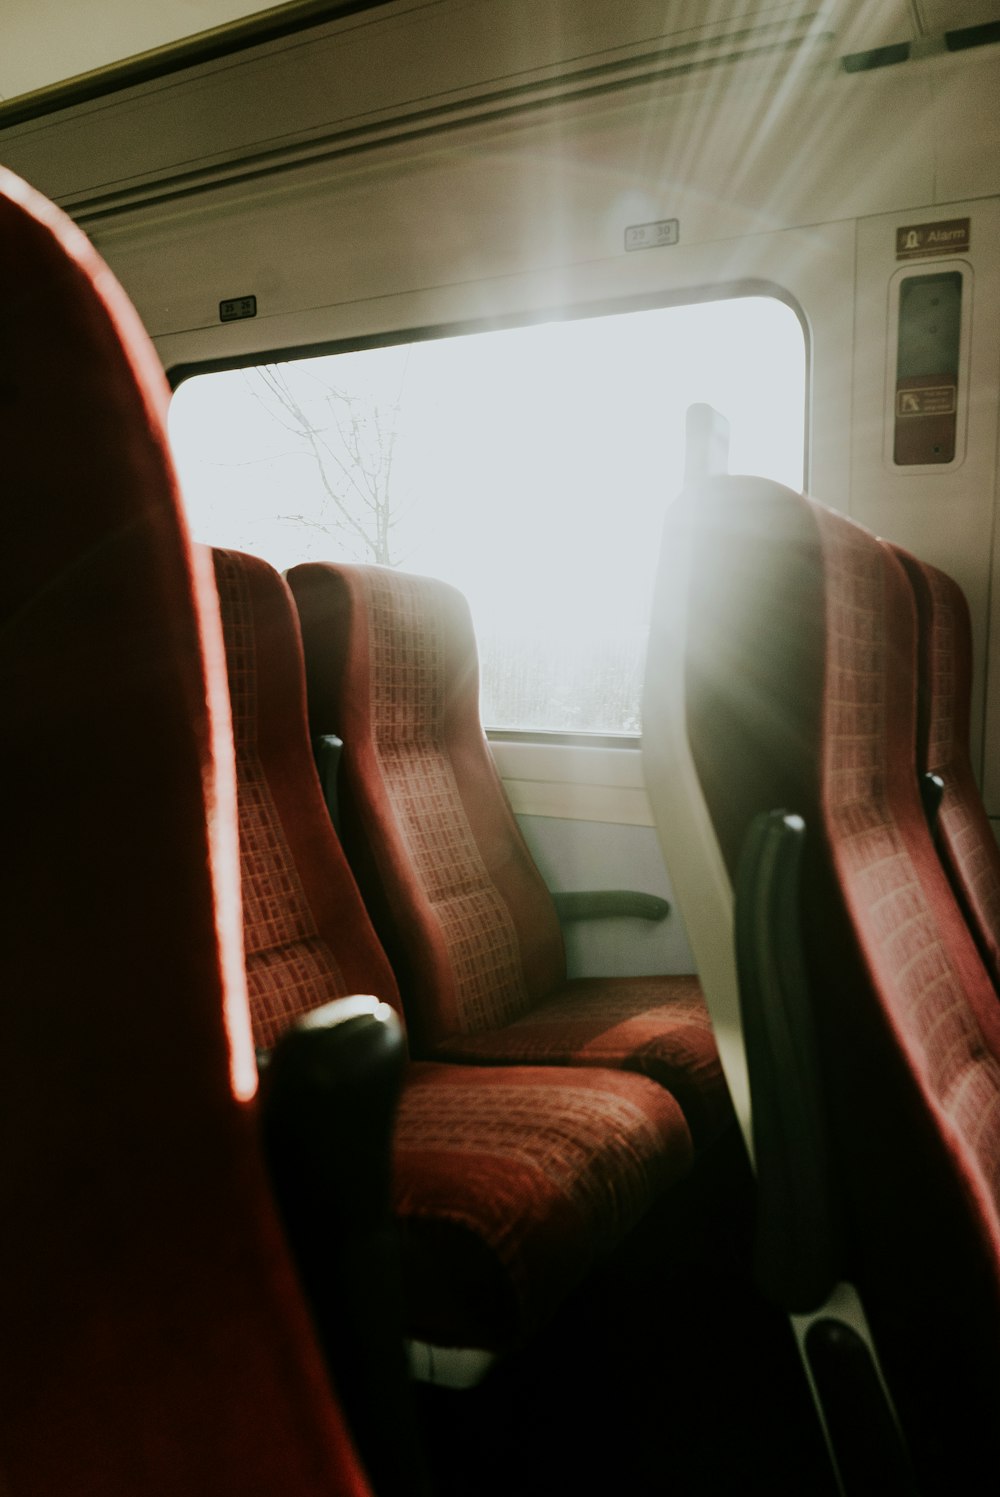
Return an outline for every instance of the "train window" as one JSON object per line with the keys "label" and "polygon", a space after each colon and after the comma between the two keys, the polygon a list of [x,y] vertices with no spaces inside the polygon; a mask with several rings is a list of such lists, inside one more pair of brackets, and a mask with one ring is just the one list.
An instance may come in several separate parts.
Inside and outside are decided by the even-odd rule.
{"label": "train window", "polygon": [[637,733],[649,600],[665,507],[683,483],[685,409],[696,400],[715,405],[731,422],[731,467],[800,486],[803,476],[805,349],[801,321],[783,301],[755,296],[478,332],[196,376],[183,382],[172,403],[171,432],[193,533],[201,541],[255,552],[282,569],[302,560],[331,559],[381,563],[441,577],[459,586],[471,603],[482,659],[484,722],[495,728],[630,735]]}

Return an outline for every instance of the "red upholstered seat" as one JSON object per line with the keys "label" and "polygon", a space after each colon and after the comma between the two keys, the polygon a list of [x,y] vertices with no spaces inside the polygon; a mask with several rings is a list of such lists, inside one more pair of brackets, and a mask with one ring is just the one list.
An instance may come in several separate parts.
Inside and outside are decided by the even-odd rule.
{"label": "red upholstered seat", "polygon": [[[688,1171],[691,1155],[689,1132],[675,1099],[645,1077],[598,1070],[580,1073],[533,1067],[480,1068],[414,1062],[404,1086],[396,1130],[393,1203],[400,1229],[408,1332],[434,1344],[499,1350],[523,1339],[624,1236],[668,1185]],[[228,655],[238,764],[246,955],[256,1040],[266,1047],[293,1017],[349,991],[368,991],[399,1008],[398,992],[327,814],[309,745],[301,648],[295,609],[286,585],[265,562],[231,552],[214,552]]]}
{"label": "red upholstered seat", "polygon": [[941,776],[944,789],[935,824],[935,839],[949,877],[994,984],[1000,992],[1000,850],[982,802],[971,761],[969,737],[972,659],[972,632],[968,605],[960,587],[949,576],[898,548],[893,548],[909,577],[917,604],[919,693],[917,771]]}
{"label": "red upholstered seat", "polygon": [[221,1497],[362,1497],[368,1490],[331,1395],[274,1209],[256,1132],[255,1078],[240,954],[234,782],[221,638],[211,573],[192,565],[163,434],[167,391],[157,359],[123,293],[77,228],[10,174],[0,172],[0,429],[4,506],[0,640],[5,914],[0,963],[4,1039],[0,1052],[0,1489],[18,1497]]}
{"label": "red upholstered seat", "polygon": [[805,818],[800,921],[808,990],[814,1008],[833,1151],[832,1172],[842,1240],[837,1248],[841,1272],[859,1287],[924,1491],[965,1490],[990,1459],[1000,1380],[1000,1011],[992,988],[938,861],[926,823],[915,771],[915,615],[911,588],[897,558],[868,532],[819,504],[765,481],[730,479],[708,483],[682,505],[677,523],[694,537],[688,609],[687,717],[692,750],[722,851],[734,877],[742,841],[755,814],[781,808]]}
{"label": "red upholstered seat", "polygon": [[472,1062],[617,1067],[651,1076],[678,1097],[697,1145],[720,1133],[732,1115],[707,1012],[692,977],[567,981],[563,943],[555,908],[514,820],[482,731],[478,707],[478,659],[468,607],[456,590],[439,582],[373,567],[316,564],[294,567],[288,577],[303,622],[312,732],[337,734],[345,741],[339,782],[344,841],[366,901],[398,975],[414,1049],[420,1055]]}

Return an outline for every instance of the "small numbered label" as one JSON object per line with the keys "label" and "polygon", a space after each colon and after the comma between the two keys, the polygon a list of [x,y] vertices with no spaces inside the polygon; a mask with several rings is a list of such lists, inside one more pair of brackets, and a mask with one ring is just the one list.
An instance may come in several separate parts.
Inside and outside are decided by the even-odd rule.
{"label": "small numbered label", "polygon": [[627,227],[625,231],[625,250],[630,251],[674,245],[678,243],[679,235],[679,219],[669,219],[660,221]]}
{"label": "small numbered label", "polygon": [[255,296],[245,296],[221,301],[219,305],[219,313],[220,321],[225,322],[255,317],[257,313],[257,302]]}

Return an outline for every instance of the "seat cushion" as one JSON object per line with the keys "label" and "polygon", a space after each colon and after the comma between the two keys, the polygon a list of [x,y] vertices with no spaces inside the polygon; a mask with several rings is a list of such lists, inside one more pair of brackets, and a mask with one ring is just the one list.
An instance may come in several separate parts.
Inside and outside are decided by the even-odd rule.
{"label": "seat cushion", "polygon": [[690,976],[630,978],[593,978],[569,980],[522,1018],[502,1028],[477,1034],[453,1036],[435,1052],[438,1057],[467,1063],[614,1067],[643,1074],[669,1090],[680,1103],[697,1147],[701,1147],[720,1134],[732,1119],[732,1110],[708,1013],[697,978]]}
{"label": "seat cushion", "polygon": [[602,1070],[554,1070],[542,1067],[487,1068],[412,1062],[397,1119],[393,1210],[400,1225],[408,1334],[433,1344],[503,1350],[528,1337],[545,1315],[621,1241],[666,1187],[689,1172],[692,1156],[691,1139],[680,1107],[660,1086],[642,1076]]}

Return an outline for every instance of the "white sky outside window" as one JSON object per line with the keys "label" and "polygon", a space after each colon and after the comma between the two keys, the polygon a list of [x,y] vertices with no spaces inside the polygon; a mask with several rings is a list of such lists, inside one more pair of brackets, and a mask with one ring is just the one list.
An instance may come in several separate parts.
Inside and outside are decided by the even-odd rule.
{"label": "white sky outside window", "polygon": [[[363,496],[374,482],[392,517],[391,563],[452,582],[468,597],[482,659],[484,721],[492,727],[608,733],[636,733],[651,589],[666,506],[682,487],[686,407],[701,400],[721,411],[731,423],[730,471],[764,475],[798,488],[803,476],[805,351],[802,327],[791,309],[774,298],[752,297],[464,335],[282,364],[285,404],[266,371],[242,370],[197,376],[182,384],[171,405],[171,436],[194,539],[258,554],[281,570],[303,560],[373,561],[364,533],[375,533]],[[324,457],[326,488],[315,451]]]}

